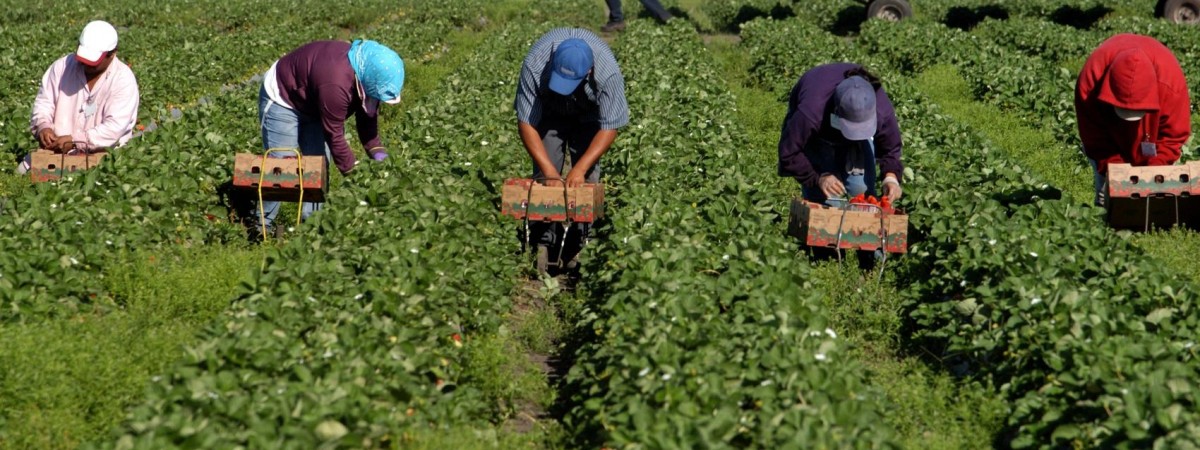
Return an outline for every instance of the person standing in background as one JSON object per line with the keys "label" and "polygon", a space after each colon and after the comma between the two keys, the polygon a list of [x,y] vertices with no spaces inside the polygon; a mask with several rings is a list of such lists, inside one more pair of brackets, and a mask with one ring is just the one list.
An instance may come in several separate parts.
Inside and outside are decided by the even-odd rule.
{"label": "person standing in background", "polygon": [[[626,26],[623,13],[621,0],[606,0],[607,6],[609,10],[609,19],[608,23],[601,27],[601,31],[606,32],[623,31]],[[658,0],[640,0],[642,5],[656,17],[660,21],[665,23],[673,17],[662,5]]]}

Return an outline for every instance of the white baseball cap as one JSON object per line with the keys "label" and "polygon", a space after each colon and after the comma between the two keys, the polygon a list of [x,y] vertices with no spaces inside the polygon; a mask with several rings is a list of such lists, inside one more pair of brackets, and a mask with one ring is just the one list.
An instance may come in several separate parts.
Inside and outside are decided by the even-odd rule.
{"label": "white baseball cap", "polygon": [[85,26],[80,36],[78,48],[76,52],[76,59],[82,63],[91,66],[96,66],[108,52],[113,50],[117,47],[118,39],[117,32],[113,26],[107,22],[97,20],[89,23]]}

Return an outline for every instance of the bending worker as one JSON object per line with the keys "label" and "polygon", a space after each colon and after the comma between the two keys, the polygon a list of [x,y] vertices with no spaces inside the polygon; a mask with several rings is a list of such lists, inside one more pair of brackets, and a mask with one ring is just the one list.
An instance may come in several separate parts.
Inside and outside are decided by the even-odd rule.
{"label": "bending worker", "polygon": [[[778,150],[779,154],[778,171],[780,176],[792,177],[802,185],[803,195],[807,200],[820,203],[832,198],[848,198],[863,194],[875,195],[877,178],[876,163],[882,172],[882,194],[895,203],[902,195],[900,179],[903,167],[901,161],[902,140],[893,106],[878,79],[861,66],[853,63],[833,63],[812,68],[800,77],[790,94],[787,114],[783,123]],[[869,267],[874,261],[860,252],[860,266]]]}
{"label": "bending worker", "polygon": [[795,178],[802,185],[806,199],[817,202],[836,197],[851,197],[864,193],[874,195],[877,176],[875,165],[879,165],[883,173],[883,194],[894,202],[903,195],[898,176],[902,173],[901,153],[902,145],[900,132],[892,104],[876,78],[859,65],[848,63],[835,63],[816,67],[803,74],[790,93],[788,110],[782,129],[779,145],[779,175]]}
{"label": "bending worker", "polygon": [[[324,156],[344,175],[350,173],[356,163],[356,158],[345,138],[345,120],[354,115],[358,137],[372,160],[381,161],[388,156],[378,134],[379,103],[398,104],[405,76],[403,60],[395,52],[380,43],[369,40],[357,40],[352,43],[341,41],[316,41],[300,47],[276,61],[265,74],[259,97],[259,114],[264,149],[299,149],[304,156]],[[280,203],[272,201],[263,203],[264,216],[251,232],[252,238],[264,224],[270,231]],[[304,202],[301,215],[306,219],[323,204],[318,202]],[[270,151],[269,157],[295,156],[291,151]]]}
{"label": "bending worker", "polygon": [[[623,76],[609,47],[591,31],[575,28],[560,28],[549,31],[533,44],[522,65],[515,100],[519,135],[533,162],[533,178],[550,186],[578,187],[584,183],[598,183],[600,179],[599,159],[611,146],[617,135],[617,130],[628,123],[629,116]],[[539,253],[556,244],[556,231],[552,224],[531,224],[530,240],[536,243]],[[579,232],[570,234],[582,239],[589,228],[579,223]],[[567,153],[570,157],[572,166],[567,174],[562,173]]]}
{"label": "bending worker", "polygon": [[1172,165],[1180,158],[1182,145],[1190,136],[1190,103],[1188,89],[1180,64],[1169,49],[1153,38],[1132,34],[1118,34],[1104,41],[1087,59],[1077,80],[1074,103],[1083,151],[1093,168],[1096,206],[1104,206],[1107,194],[1107,168],[1109,163],[1126,163],[1136,166]]}

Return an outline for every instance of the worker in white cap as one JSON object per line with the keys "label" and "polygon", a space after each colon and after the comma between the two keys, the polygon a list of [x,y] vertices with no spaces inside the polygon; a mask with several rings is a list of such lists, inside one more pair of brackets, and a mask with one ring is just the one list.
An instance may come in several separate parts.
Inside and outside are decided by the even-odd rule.
{"label": "worker in white cap", "polygon": [[[131,137],[136,122],[140,95],[136,79],[130,68],[117,58],[118,38],[116,29],[109,23],[102,21],[93,21],[84,26],[76,52],[62,57],[55,61],[43,75],[41,85],[33,105],[31,121],[31,131],[41,148],[62,153],[95,153],[125,144]],[[29,156],[18,167],[18,173],[25,173],[29,168]]]}

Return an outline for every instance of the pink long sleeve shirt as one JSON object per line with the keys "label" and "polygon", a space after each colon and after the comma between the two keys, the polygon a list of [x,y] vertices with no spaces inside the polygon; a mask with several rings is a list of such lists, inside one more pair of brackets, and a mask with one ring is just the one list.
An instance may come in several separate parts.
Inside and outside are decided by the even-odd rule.
{"label": "pink long sleeve shirt", "polygon": [[136,79],[131,69],[116,57],[91,90],[88,87],[83,65],[76,60],[74,54],[68,54],[53,63],[43,76],[41,86],[34,102],[31,123],[31,131],[35,137],[42,128],[52,128],[56,135],[71,135],[77,149],[89,152],[123,145],[130,139],[136,122],[139,103],[139,91]]}

